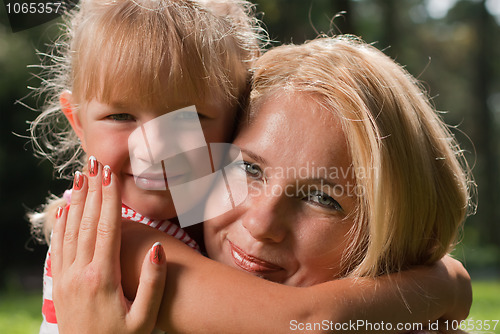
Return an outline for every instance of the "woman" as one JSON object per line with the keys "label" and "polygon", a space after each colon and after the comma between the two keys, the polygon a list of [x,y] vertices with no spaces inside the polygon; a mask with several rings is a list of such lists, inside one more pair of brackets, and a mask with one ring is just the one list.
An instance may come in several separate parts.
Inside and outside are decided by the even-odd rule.
{"label": "woman", "polygon": [[[337,323],[344,324],[350,319],[359,319],[369,323],[394,322],[383,330],[409,331],[417,328],[397,327],[398,323],[423,322],[449,317],[463,319],[467,313],[457,299],[459,283],[466,275],[452,262],[442,262],[434,267],[403,271],[412,266],[432,264],[449,252],[467,212],[470,182],[468,172],[451,134],[432,108],[412,76],[375,48],[350,37],[320,38],[300,46],[282,46],[266,53],[257,63],[248,114],[235,141],[245,155],[240,167],[249,176],[248,196],[245,202],[234,210],[204,224],[209,256],[222,262],[272,281],[305,288],[273,284],[216,263],[149,229],[131,224],[124,224],[123,238],[128,244],[136,242],[138,248],[122,250],[124,289],[130,298],[134,298],[141,259],[137,259],[137,249],[144,250],[158,239],[165,246],[168,263],[167,283],[157,325],[164,330],[184,332],[289,332],[294,324],[315,324],[327,319],[334,325],[314,329],[333,331]],[[54,299],[60,323],[67,329],[86,319],[107,319],[107,323],[96,321],[85,325],[86,330],[98,324],[108,328],[100,332],[149,332],[160,298],[153,295],[152,285],[143,284],[131,309],[125,308],[118,266],[116,227],[118,201],[116,184],[112,182],[102,189],[93,184],[83,212],[86,193],[79,194],[71,208],[68,224],[78,224],[81,217],[92,220],[95,228],[81,230],[78,236],[64,235],[65,213],[54,231],[53,243]],[[163,266],[151,266],[145,261],[143,274],[155,278]],[[75,301],[90,303],[92,294],[97,296],[97,307],[75,307]],[[93,279],[84,284],[94,293],[74,288],[75,278],[83,284],[88,275]],[[74,246],[89,238],[96,243],[95,250]],[[457,276],[451,287],[447,279],[425,284],[427,275],[448,279]],[[440,307],[424,299],[439,296],[448,305]],[[99,201],[93,200],[94,192],[104,193],[103,211]],[[355,333],[369,332],[373,327],[355,327]],[[137,316],[132,324],[126,322],[129,314]],[[71,314],[81,313],[73,325]],[[461,293],[467,304],[471,295]],[[392,277],[379,275],[401,271]],[[153,280],[162,290],[162,280]]]}

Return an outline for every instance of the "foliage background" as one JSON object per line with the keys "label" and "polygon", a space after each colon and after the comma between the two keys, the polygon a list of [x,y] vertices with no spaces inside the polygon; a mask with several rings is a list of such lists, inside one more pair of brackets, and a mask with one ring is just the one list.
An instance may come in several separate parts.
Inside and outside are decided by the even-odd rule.
{"label": "foliage background", "polygon": [[[455,133],[467,155],[474,172],[479,191],[477,214],[467,220],[463,235],[463,241],[455,253],[464,261],[474,279],[487,278],[500,279],[500,123],[500,0],[257,0],[257,10],[276,46],[281,42],[299,43],[314,38],[319,33],[335,34],[339,32],[356,34],[383,50],[402,64],[426,85],[438,110],[446,111],[443,115],[448,124],[456,126]],[[57,36],[58,30],[53,22],[15,33],[10,30],[4,6],[0,6],[0,216],[0,291],[10,289],[41,290],[42,265],[46,247],[38,244],[30,237],[29,226],[25,218],[25,213],[41,204],[49,193],[59,194],[69,185],[68,181],[55,180],[50,164],[34,158],[27,136],[28,121],[36,118],[36,112],[16,102],[21,99],[30,107],[38,108],[43,101],[28,97],[30,90],[27,86],[38,86],[39,80],[31,74],[37,70],[26,66],[39,63],[34,50],[46,51],[46,44]]]}

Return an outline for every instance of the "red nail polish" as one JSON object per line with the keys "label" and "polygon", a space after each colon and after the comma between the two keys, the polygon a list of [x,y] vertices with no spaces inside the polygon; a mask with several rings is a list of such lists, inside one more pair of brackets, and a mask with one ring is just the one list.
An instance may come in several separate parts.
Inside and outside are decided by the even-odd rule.
{"label": "red nail polish", "polygon": [[164,261],[164,254],[163,247],[160,242],[156,242],[153,246],[150,252],[150,261],[155,264],[158,265],[162,264]]}
{"label": "red nail polish", "polygon": [[89,175],[92,177],[96,176],[98,173],[98,168],[97,159],[93,156],[92,155],[89,159],[88,165],[89,171]]}
{"label": "red nail polish", "polygon": [[57,209],[56,215],[56,219],[58,219],[62,216],[63,212],[64,209],[62,209],[64,208],[59,206]]}
{"label": "red nail polish", "polygon": [[74,178],[73,189],[75,190],[79,190],[82,188],[84,179],[83,180],[83,175],[81,172],[77,171],[76,173],[75,171]]}
{"label": "red nail polish", "polygon": [[102,182],[104,186],[108,186],[110,184],[111,180],[111,172],[110,167],[106,165],[103,169],[103,177]]}

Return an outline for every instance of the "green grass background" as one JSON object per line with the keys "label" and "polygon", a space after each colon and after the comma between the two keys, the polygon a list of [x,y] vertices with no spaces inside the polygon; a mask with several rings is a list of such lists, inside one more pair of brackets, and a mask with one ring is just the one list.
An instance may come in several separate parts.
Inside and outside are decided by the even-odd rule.
{"label": "green grass background", "polygon": [[[41,293],[30,293],[15,291],[0,293],[0,333],[5,334],[33,334],[38,333],[39,327],[41,320],[40,310],[41,306]],[[476,321],[493,320],[493,319],[500,320],[500,281],[477,281],[473,283],[474,301],[471,310],[469,319]],[[495,330],[485,331],[473,331],[476,333],[491,333],[500,334],[500,321]]]}

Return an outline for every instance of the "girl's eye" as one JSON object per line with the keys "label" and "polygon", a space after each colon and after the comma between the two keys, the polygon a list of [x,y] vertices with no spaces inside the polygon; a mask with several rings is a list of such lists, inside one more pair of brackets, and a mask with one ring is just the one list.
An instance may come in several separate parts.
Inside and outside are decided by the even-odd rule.
{"label": "girl's eye", "polygon": [[183,121],[193,121],[197,119],[201,120],[200,121],[208,117],[204,115],[194,112],[186,111],[188,112],[182,112],[178,113],[175,117],[176,120]]}
{"label": "girl's eye", "polygon": [[307,200],[319,206],[338,211],[342,211],[343,209],[338,202],[328,195],[323,192],[319,191],[317,191],[310,193],[309,196],[308,195]]}
{"label": "girl's eye", "polygon": [[134,121],[135,119],[132,115],[125,113],[122,113],[118,114],[113,114],[106,117],[114,121]]}

